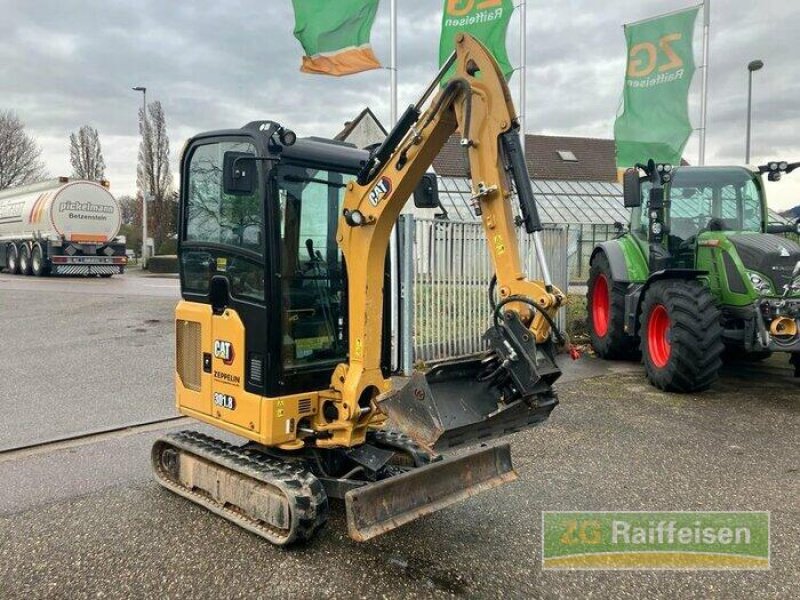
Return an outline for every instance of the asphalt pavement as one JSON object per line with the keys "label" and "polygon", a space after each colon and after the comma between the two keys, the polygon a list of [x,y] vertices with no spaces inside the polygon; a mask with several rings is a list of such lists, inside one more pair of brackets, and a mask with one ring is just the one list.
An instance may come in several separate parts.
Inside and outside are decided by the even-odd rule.
{"label": "asphalt pavement", "polygon": [[[561,402],[545,426],[510,436],[519,481],[480,495],[360,545],[347,537],[342,505],[334,504],[331,520],[318,538],[306,546],[283,551],[160,488],[150,479],[149,446],[159,434],[187,423],[140,427],[0,456],[0,598],[445,598],[797,598],[800,594],[800,385],[782,359],[774,358],[763,365],[729,365],[714,390],[694,396],[666,395],[649,386],[636,363],[608,363],[588,358],[567,366],[559,388]],[[0,277],[0,340],[17,340],[28,359],[12,358],[14,367],[0,366],[0,382],[16,377],[13,387],[0,388],[6,411],[0,426],[0,440],[6,445],[138,419],[172,414],[172,298],[142,292],[148,277],[124,282],[131,289],[108,302],[74,292],[9,289]],[[541,511],[546,510],[770,510],[772,522],[772,568],[765,572],[543,571],[541,567]],[[85,378],[53,375],[53,366],[75,347],[103,364],[108,376]],[[25,306],[26,324],[8,325],[7,303]],[[125,327],[116,335],[106,332],[102,316],[117,315]],[[43,366],[32,372],[28,365],[40,347],[48,348]],[[56,331],[81,343],[61,346],[47,332]],[[127,371],[110,366],[125,345]],[[74,316],[82,302],[89,309],[91,326]],[[86,410],[80,410],[87,397],[98,399]],[[73,369],[82,361],[69,359]]]}
{"label": "asphalt pavement", "polygon": [[0,429],[0,450],[175,415],[172,387],[173,315],[179,293],[177,280],[131,274],[104,279],[94,278],[35,278],[0,274],[0,339],[3,345],[3,358],[0,362],[0,401],[4,409]]}

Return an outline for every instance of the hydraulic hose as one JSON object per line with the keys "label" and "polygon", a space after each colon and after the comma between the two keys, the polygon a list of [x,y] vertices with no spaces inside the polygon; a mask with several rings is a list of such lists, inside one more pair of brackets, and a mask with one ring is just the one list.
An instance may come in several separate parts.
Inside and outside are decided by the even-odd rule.
{"label": "hydraulic hose", "polygon": [[512,295],[502,300],[496,304],[493,313],[493,319],[495,326],[499,326],[499,318],[501,309],[506,305],[513,302],[520,302],[534,309],[540,313],[551,328],[559,344],[566,345],[567,341],[564,335],[557,326],[550,315],[544,309],[531,299],[525,296],[517,295]]}

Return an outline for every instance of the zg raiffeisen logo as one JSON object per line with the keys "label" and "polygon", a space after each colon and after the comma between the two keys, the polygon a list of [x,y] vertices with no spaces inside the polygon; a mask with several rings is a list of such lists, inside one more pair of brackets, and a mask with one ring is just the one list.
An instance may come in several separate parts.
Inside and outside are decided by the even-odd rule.
{"label": "zg raiffeisen logo", "polygon": [[631,47],[627,68],[627,86],[632,87],[650,87],[682,79],[685,75],[684,60],[674,48],[674,44],[681,41],[683,37],[681,33],[676,32],[663,35],[658,40],[638,43]]}
{"label": "zg raiffeisen logo", "polygon": [[503,6],[503,0],[448,0],[445,8],[446,16],[445,26],[450,27],[466,26],[494,20],[502,16]]}
{"label": "zg raiffeisen logo", "polygon": [[544,512],[543,517],[543,569],[659,569],[701,570],[740,569],[753,570],[768,569],[770,557],[769,512],[674,512],[658,513],[636,512]]}

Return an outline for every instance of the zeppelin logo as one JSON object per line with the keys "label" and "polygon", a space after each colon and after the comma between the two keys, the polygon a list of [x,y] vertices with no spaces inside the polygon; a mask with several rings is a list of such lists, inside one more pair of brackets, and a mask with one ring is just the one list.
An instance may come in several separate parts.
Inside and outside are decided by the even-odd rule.
{"label": "zeppelin logo", "polygon": [[228,410],[235,410],[236,405],[235,400],[232,396],[223,393],[215,392],[214,395],[214,404],[219,407],[224,408]]}
{"label": "zeppelin logo", "polygon": [[231,365],[234,359],[234,350],[231,342],[220,340],[214,340],[214,357],[222,360],[224,364]]}
{"label": "zeppelin logo", "polygon": [[379,203],[387,197],[392,192],[392,182],[387,176],[383,176],[369,194],[369,202],[373,207],[377,207]]}

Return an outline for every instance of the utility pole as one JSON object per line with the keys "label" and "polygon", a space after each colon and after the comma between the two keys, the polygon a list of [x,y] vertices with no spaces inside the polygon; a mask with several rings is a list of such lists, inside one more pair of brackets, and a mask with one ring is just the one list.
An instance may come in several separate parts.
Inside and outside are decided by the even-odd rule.
{"label": "utility pole", "polygon": [[[147,241],[148,237],[147,212],[147,190],[142,188],[142,269],[146,268],[147,264],[147,256],[148,252]],[[131,88],[134,91],[143,93],[143,128],[142,135],[144,140],[146,129],[145,125],[147,117],[146,87],[139,86]]]}
{"label": "utility pole", "polygon": [[752,93],[753,73],[763,68],[764,64],[762,60],[753,60],[748,65],[748,89],[747,112],[746,137],[746,144],[745,163],[747,166],[750,162],[751,152],[751,132],[752,110]]}

